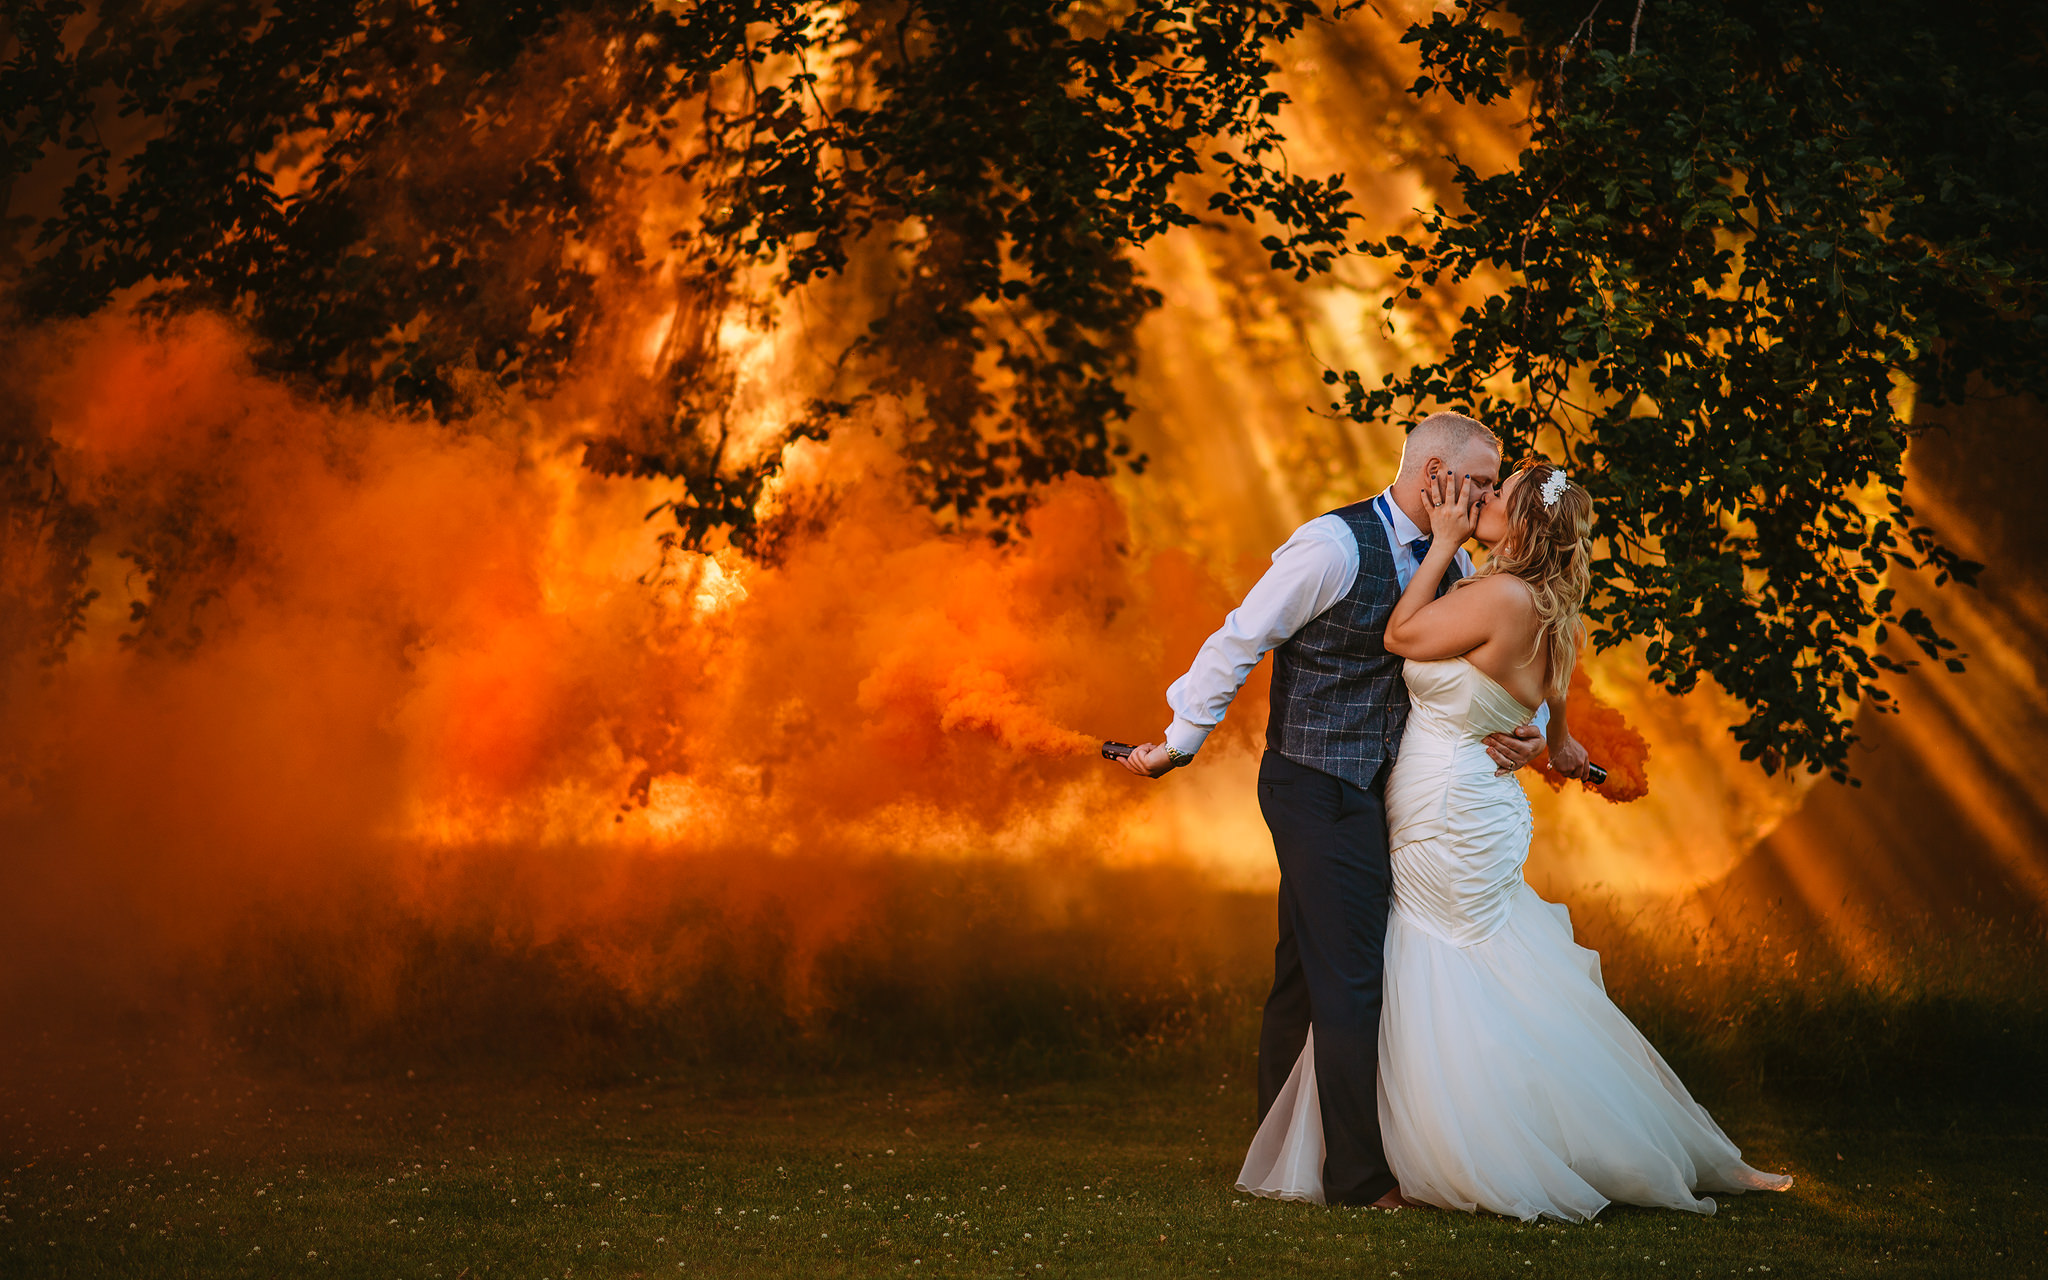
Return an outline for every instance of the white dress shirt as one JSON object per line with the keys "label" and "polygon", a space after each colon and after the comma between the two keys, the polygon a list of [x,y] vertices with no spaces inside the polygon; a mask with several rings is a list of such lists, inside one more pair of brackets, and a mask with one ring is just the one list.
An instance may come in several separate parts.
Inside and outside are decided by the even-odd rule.
{"label": "white dress shirt", "polygon": [[[1349,593],[1357,578],[1360,548],[1350,526],[1336,514],[1326,514],[1301,525],[1273,555],[1271,565],[1239,605],[1204,643],[1189,670],[1170,686],[1166,696],[1174,717],[1164,736],[1165,743],[1183,754],[1194,755],[1224,715],[1257,661]],[[1372,504],[1392,554],[1400,587],[1404,590],[1420,564],[1408,544],[1426,534],[1398,507],[1390,485]],[[1454,557],[1462,574],[1469,576],[1475,567],[1462,546]],[[1547,721],[1547,710],[1539,710],[1539,727]]]}

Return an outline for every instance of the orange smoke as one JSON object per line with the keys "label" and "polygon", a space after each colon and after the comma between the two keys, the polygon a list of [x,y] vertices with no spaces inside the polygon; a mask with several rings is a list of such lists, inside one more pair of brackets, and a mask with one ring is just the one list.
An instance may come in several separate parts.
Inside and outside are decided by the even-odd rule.
{"label": "orange smoke", "polygon": [[[1583,781],[1584,788],[1615,804],[1637,800],[1648,794],[1647,761],[1650,749],[1644,737],[1615,709],[1596,697],[1585,669],[1581,667],[1574,671],[1567,695],[1566,720],[1572,735],[1585,747],[1592,762],[1607,769],[1607,780],[1598,787]],[[1555,790],[1561,789],[1569,779],[1551,767],[1547,754],[1539,760],[1539,775]]]}
{"label": "orange smoke", "polygon": [[[245,1008],[294,1008],[319,992],[354,1027],[402,1018],[419,991],[490,984],[421,968],[463,954],[569,973],[578,1008],[620,999],[651,1007],[743,988],[800,1021],[848,1008],[847,973],[981,972],[967,954],[994,944],[1031,975],[1066,965],[1049,942],[1086,917],[1115,955],[1116,987],[1186,989],[1247,938],[1149,936],[1122,924],[1223,912],[1190,875],[1127,911],[1103,894],[1102,872],[1217,819],[1201,808],[1160,823],[1161,807],[1226,786],[1262,731],[1260,688],[1247,689],[1195,773],[1148,785],[1094,758],[1099,739],[1149,740],[1167,717],[1161,693],[1234,601],[1184,552],[1136,553],[1122,507],[1104,484],[1071,480],[1046,491],[1025,535],[1005,545],[942,530],[903,493],[887,424],[790,449],[774,515],[788,527],[772,564],[667,549],[642,515],[673,494],[663,481],[598,476],[579,465],[581,417],[549,403],[512,403],[453,424],[312,402],[253,372],[231,325],[199,316],[153,332],[112,317],[37,334],[22,395],[58,447],[57,471],[100,520],[89,579],[100,592],[61,665],[10,671],[0,735],[10,789],[0,792],[0,945],[22,982],[70,992],[85,978],[72,966],[51,986],[49,957],[83,957],[91,982],[148,995],[163,974],[195,975]],[[1609,795],[1641,794],[1643,743],[1579,681],[1572,726],[1613,774]],[[907,858],[982,869],[952,881],[956,910],[906,924],[915,876],[890,868]]]}
{"label": "orange smoke", "polygon": [[[196,317],[155,333],[112,318],[39,335],[30,409],[49,423],[64,481],[100,518],[90,578],[100,592],[64,662],[38,674],[23,659],[0,717],[10,790],[0,792],[2,932],[21,953],[84,952],[124,975],[224,963],[256,920],[313,934],[360,928],[366,901],[426,932],[468,931],[506,946],[568,946],[621,990],[675,976],[721,912],[775,915],[791,1002],[805,1003],[808,958],[868,925],[858,876],[733,871],[768,856],[857,863],[868,856],[1084,857],[1108,849],[1160,793],[1091,757],[1099,737],[1153,737],[1166,716],[1160,693],[1230,602],[1183,554],[1133,555],[1119,504],[1100,483],[1072,481],[1047,492],[1026,536],[1005,546],[941,531],[899,491],[887,440],[798,446],[781,500],[815,516],[768,567],[729,555],[665,554],[643,513],[668,495],[660,481],[598,477],[577,465],[577,440],[539,404],[452,425],[311,403],[253,372],[232,328]],[[347,981],[387,988],[400,980],[373,940],[357,939]],[[1255,713],[1224,740],[1250,741]]]}

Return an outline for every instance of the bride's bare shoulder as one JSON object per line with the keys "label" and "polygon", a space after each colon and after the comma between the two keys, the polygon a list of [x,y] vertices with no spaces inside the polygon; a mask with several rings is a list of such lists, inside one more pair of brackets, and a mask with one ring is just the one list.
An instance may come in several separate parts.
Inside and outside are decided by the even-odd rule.
{"label": "bride's bare shoulder", "polygon": [[1474,576],[1468,590],[1479,594],[1478,602],[1491,620],[1489,627],[1491,638],[1517,649],[1526,645],[1540,626],[1540,615],[1534,595],[1528,583],[1509,573],[1495,573]]}
{"label": "bride's bare shoulder", "polygon": [[1533,616],[1537,607],[1533,592],[1528,583],[1510,573],[1477,574],[1460,584],[1467,590],[1478,593],[1480,598],[1493,607],[1527,613]]}

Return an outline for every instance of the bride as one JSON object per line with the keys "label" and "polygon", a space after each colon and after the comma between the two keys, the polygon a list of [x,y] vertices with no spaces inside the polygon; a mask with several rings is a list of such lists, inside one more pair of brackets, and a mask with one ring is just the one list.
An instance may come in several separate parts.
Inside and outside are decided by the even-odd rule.
{"label": "bride", "polygon": [[[1792,1179],[1754,1170],[1604,991],[1597,954],[1574,944],[1566,908],[1540,899],[1521,877],[1532,833],[1531,808],[1517,780],[1495,769],[1480,740],[1528,721],[1540,702],[1549,705],[1548,743],[1557,768],[1578,777],[1587,757],[1565,730],[1564,695],[1581,641],[1579,611],[1589,586],[1591,500],[1560,468],[1536,461],[1508,476],[1494,496],[1460,478],[1431,487],[1431,548],[1386,625],[1385,648],[1402,657],[1413,710],[1385,792],[1393,875],[1379,1050],[1379,1111],[1387,1158],[1404,1198],[1424,1204],[1521,1218],[1590,1219],[1613,1201],[1713,1214],[1711,1193],[1785,1189]],[[1322,1137],[1311,1039],[1254,1140],[1237,1187],[1256,1194],[1321,1203]],[[1486,566],[1438,600],[1431,593],[1460,544],[1474,535],[1492,551]]]}

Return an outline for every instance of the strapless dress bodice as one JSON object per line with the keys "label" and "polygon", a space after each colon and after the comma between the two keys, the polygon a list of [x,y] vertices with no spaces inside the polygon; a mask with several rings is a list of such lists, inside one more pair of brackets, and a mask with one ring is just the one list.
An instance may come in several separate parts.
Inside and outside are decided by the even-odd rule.
{"label": "strapless dress bodice", "polygon": [[1463,658],[1405,663],[1405,679],[1411,694],[1411,711],[1385,794],[1394,882],[1394,911],[1408,914],[1418,926],[1455,945],[1470,945],[1491,935],[1505,922],[1532,835],[1532,811],[1517,776],[1500,774],[1482,742],[1488,734],[1512,731],[1530,721],[1533,711]]}
{"label": "strapless dress bodice", "polygon": [[1463,657],[1440,660],[1408,660],[1404,667],[1404,679],[1410,694],[1411,710],[1406,733],[1423,732],[1447,738],[1483,738],[1495,732],[1509,732],[1530,721],[1535,712]]}

